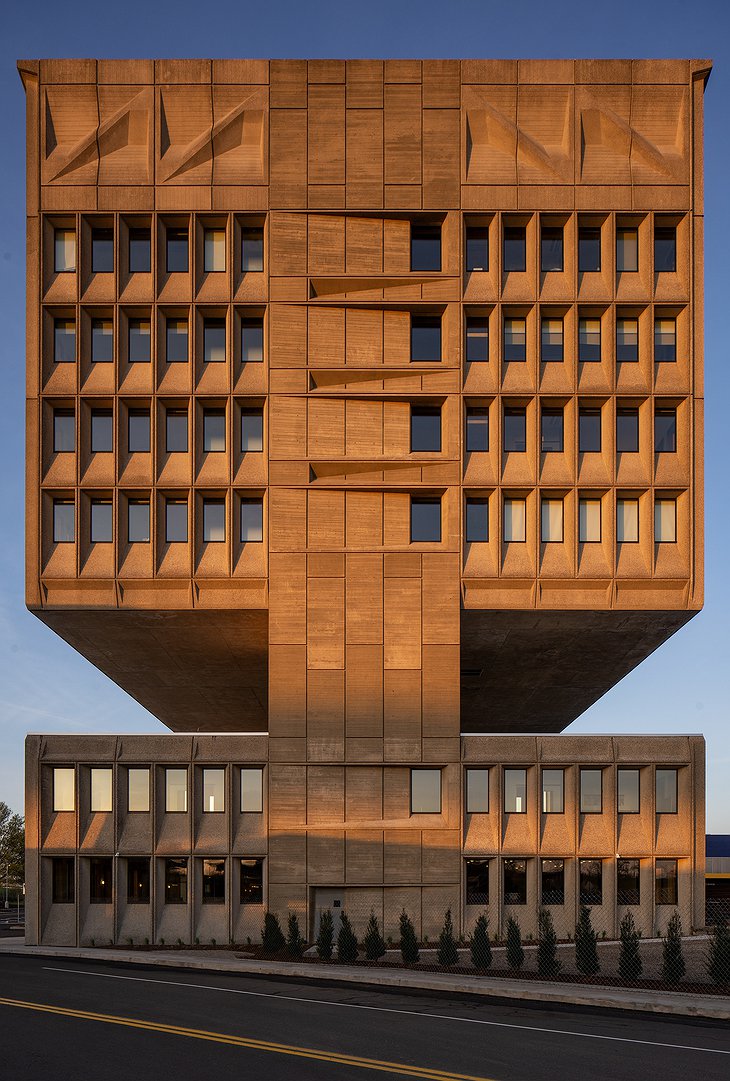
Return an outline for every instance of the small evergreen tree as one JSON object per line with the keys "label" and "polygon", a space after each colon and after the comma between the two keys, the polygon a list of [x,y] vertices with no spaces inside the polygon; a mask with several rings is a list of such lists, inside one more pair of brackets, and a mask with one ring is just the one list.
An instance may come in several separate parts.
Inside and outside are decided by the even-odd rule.
{"label": "small evergreen tree", "polygon": [[680,914],[676,909],[669,921],[666,934],[663,939],[662,979],[665,984],[673,986],[679,983],[685,975],[685,964],[683,956],[681,935],[682,931]]}
{"label": "small evergreen tree", "polygon": [[590,908],[585,905],[580,905],[579,917],[575,932],[576,967],[582,975],[594,975],[600,971],[600,965],[597,952],[597,935],[593,927]]}
{"label": "small evergreen tree", "polygon": [[294,912],[290,912],[288,916],[288,922],[286,948],[289,955],[296,957],[301,957],[304,952],[306,944],[301,935],[297,917]]}
{"label": "small evergreen tree", "polygon": [[451,912],[449,908],[445,915],[444,924],[439,937],[439,942],[437,954],[438,962],[441,966],[448,967],[452,966],[458,963],[459,958],[454,933]]}
{"label": "small evergreen tree", "polygon": [[539,975],[550,980],[558,976],[561,966],[557,952],[557,937],[555,931],[551,912],[547,909],[543,909],[539,912],[538,921],[538,940],[537,959]]}
{"label": "small evergreen tree", "polygon": [[386,949],[385,942],[381,934],[377,918],[374,912],[371,912],[365,935],[363,940],[363,944],[367,960],[375,961],[385,955]]}
{"label": "small evergreen tree", "polygon": [[488,929],[488,917],[483,914],[478,917],[470,944],[472,962],[477,970],[482,971],[488,970],[492,963],[492,955]]}
{"label": "small evergreen tree", "polygon": [[330,961],[333,955],[334,935],[334,922],[332,912],[329,908],[320,912],[319,929],[316,944],[317,953],[320,960],[326,961]]}
{"label": "small evergreen tree", "polygon": [[285,945],[285,939],[278,918],[274,913],[266,912],[264,916],[264,921],[262,929],[262,943],[265,954],[275,954],[281,951]]}
{"label": "small evergreen tree", "polygon": [[347,964],[353,963],[357,960],[358,952],[358,943],[347,914],[343,910],[340,917],[340,926],[338,934],[337,947],[337,957],[339,962]]}
{"label": "small evergreen tree", "polygon": [[621,979],[631,982],[638,980],[642,973],[642,962],[639,950],[639,936],[632,913],[628,910],[623,917],[620,924],[620,941],[619,972]]}
{"label": "small evergreen tree", "polygon": [[506,956],[507,964],[510,969],[517,970],[521,969],[524,962],[525,956],[522,944],[521,932],[520,927],[517,921],[510,917],[507,925],[506,948]]}
{"label": "small evergreen tree", "polygon": [[714,925],[710,942],[707,965],[708,972],[713,982],[717,985],[730,985],[730,932],[726,922],[722,921]]}
{"label": "small evergreen tree", "polygon": [[401,914],[400,919],[400,946],[403,962],[406,964],[417,964],[420,956],[414,927],[412,921],[404,909]]}

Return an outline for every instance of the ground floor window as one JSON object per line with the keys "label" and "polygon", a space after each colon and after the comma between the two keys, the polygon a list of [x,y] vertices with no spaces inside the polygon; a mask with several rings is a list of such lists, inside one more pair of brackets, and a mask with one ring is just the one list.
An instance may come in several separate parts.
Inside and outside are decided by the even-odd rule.
{"label": "ground floor window", "polygon": [[541,864],[541,896],[543,905],[563,905],[565,900],[564,877],[564,859],[542,859]]}
{"label": "ground floor window", "polygon": [[640,861],[635,859],[618,858],[617,863],[617,905],[640,905]]}
{"label": "ground floor window", "polygon": [[75,888],[74,859],[70,857],[56,857],[51,860],[52,876],[52,903],[73,903],[75,898]]}
{"label": "ground floor window", "polygon": [[109,904],[112,900],[112,859],[108,857],[90,858],[90,904]]}
{"label": "ground floor window", "polygon": [[167,858],[165,862],[165,903],[172,904],[187,904],[188,894],[188,861],[184,858]]}
{"label": "ground floor window", "polygon": [[225,859],[204,859],[203,864],[203,891],[202,900],[203,904],[225,904]]}
{"label": "ground floor window", "polygon": [[503,865],[504,905],[527,905],[527,859],[505,859]]}
{"label": "ground floor window", "polygon": [[240,860],[240,904],[263,904],[263,858],[245,858]]}
{"label": "ground floor window", "polygon": [[655,901],[657,905],[678,905],[678,865],[676,859],[661,859],[656,861],[655,868]]}
{"label": "ground floor window", "polygon": [[466,904],[486,906],[489,902],[489,861],[485,859],[466,859]]}
{"label": "ground floor window", "polygon": [[127,860],[127,903],[148,904],[150,900],[150,862],[148,858],[135,858]]}
{"label": "ground floor window", "polygon": [[602,861],[598,859],[580,859],[579,864],[579,901],[580,905],[594,906],[602,904]]}

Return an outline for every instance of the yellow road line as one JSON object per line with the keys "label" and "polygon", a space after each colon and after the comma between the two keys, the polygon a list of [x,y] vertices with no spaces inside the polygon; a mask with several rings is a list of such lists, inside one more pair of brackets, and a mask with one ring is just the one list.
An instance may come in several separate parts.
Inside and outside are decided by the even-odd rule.
{"label": "yellow road line", "polygon": [[190,1037],[248,1049],[275,1053],[383,1072],[393,1073],[423,1079],[427,1081],[490,1081],[490,1079],[442,1071],[432,1068],[385,1061],[276,1043],[222,1033],[218,1033],[132,1018],[128,1018],[0,997],[0,1005],[15,1007],[79,1019],[101,1022],[166,1034]]}

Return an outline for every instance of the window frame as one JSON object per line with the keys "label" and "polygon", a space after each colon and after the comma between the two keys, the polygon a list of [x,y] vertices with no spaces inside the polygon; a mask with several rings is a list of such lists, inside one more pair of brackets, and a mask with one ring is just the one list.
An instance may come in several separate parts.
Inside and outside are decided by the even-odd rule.
{"label": "window frame", "polygon": [[[654,902],[656,907],[672,906],[677,908],[679,897],[679,862],[677,858],[659,858],[654,860]],[[660,867],[673,867],[673,873],[669,876],[659,876]],[[663,894],[667,887],[671,887],[667,895]]]}
{"label": "window frame", "polygon": [[[527,226],[504,223],[502,241],[502,273],[525,273],[527,268]],[[514,260],[515,251],[510,250],[510,262],[514,261],[515,265],[508,265],[508,241],[511,245],[520,244],[522,260]],[[521,233],[521,237],[515,234]]]}
{"label": "window frame", "polygon": [[[598,544],[602,543],[603,523],[603,499],[599,496],[579,495],[578,504],[578,544]],[[598,504],[598,537],[589,539],[582,534],[582,526],[581,507],[593,504]]]}
{"label": "window frame", "polygon": [[[481,543],[489,543],[489,501],[488,497],[478,497],[466,495],[464,503],[464,539],[466,544]],[[474,536],[472,530],[473,524],[470,520],[470,509],[474,507],[484,507],[486,528],[483,535]]]}
{"label": "window frame", "polygon": [[[578,902],[580,906],[593,907],[599,907],[603,905],[604,892],[603,887],[603,866],[604,860],[599,857],[584,857],[578,859]],[[583,867],[589,864],[597,864],[599,869],[598,881],[599,883],[599,889],[595,894],[590,894],[585,890],[583,885],[584,877]],[[598,900],[588,898],[598,897]]]}
{"label": "window frame", "polygon": [[[410,321],[410,363],[422,364],[443,363],[443,318],[442,314],[435,315],[426,313],[411,312]],[[430,347],[438,342],[438,356],[419,356],[414,354],[414,331],[419,330],[438,331],[438,337],[434,334],[433,343],[429,343],[429,348],[426,352],[432,351]]]}
{"label": "window frame", "polygon": [[[189,857],[164,857],[164,893],[163,904],[188,905],[190,901],[189,876],[190,871],[189,862]],[[176,869],[184,870],[184,874],[177,876],[177,885],[180,895],[172,900],[169,891],[175,883],[171,872]]]}
{"label": "window frame", "polygon": [[[410,405],[410,453],[442,453],[442,406],[419,405],[412,402]],[[438,446],[428,447],[427,448],[414,446],[414,418],[438,418]]]}
{"label": "window frame", "polygon": [[[90,766],[89,771],[90,813],[111,813],[114,808],[114,785],[113,768],[109,766]],[[100,801],[103,802],[108,802],[108,806],[95,806],[95,776],[102,773],[108,774],[108,801]],[[97,784],[102,779],[97,776],[96,779]]]}
{"label": "window frame", "polygon": [[[77,802],[77,793],[76,789],[77,785],[76,770],[74,766],[53,766],[51,775],[52,779],[52,797],[51,804],[53,813],[75,813]],[[71,797],[71,806],[58,806],[59,803],[68,801],[60,801],[57,790],[57,774],[64,773],[72,775]]]}
{"label": "window frame", "polygon": [[[526,906],[528,902],[529,885],[528,878],[528,859],[525,857],[508,857],[502,859],[502,901],[503,907],[522,906]],[[523,864],[522,870],[518,873],[523,877],[524,895],[522,899],[507,901],[507,873],[509,867],[516,875],[518,872],[518,864]],[[522,898],[522,888],[519,895]]]}
{"label": "window frame", "polygon": [[[409,265],[411,273],[438,273],[442,272],[443,254],[443,232],[441,223],[431,223],[410,220],[410,260]],[[438,254],[437,265],[413,265],[419,261],[414,255],[418,256],[418,249],[414,252],[414,242],[434,241],[438,237]],[[424,261],[422,256],[420,261]]]}
{"label": "window frame", "polygon": [[[131,905],[147,905],[151,903],[151,880],[150,857],[128,857],[126,859],[126,904]],[[139,879],[145,888],[142,896],[136,896],[132,884],[135,879],[134,871],[138,871],[144,869]]]}
{"label": "window frame", "polygon": [[[254,544],[263,543],[265,531],[264,510],[264,500],[262,496],[257,497],[251,496],[240,499],[239,514],[239,542],[242,544]],[[256,537],[244,537],[244,508],[254,506],[258,508],[260,519],[260,536]],[[258,517],[254,525],[259,526],[259,519]]]}
{"label": "window frame", "polygon": [[[465,417],[464,421],[465,429],[465,449],[467,453],[489,453],[489,406],[475,406],[467,405],[465,408]],[[482,448],[476,448],[470,445],[470,428],[469,424],[470,416],[472,419],[483,418],[486,422],[483,426],[486,431],[486,446]]]}
{"label": "window frame", "polygon": [[[203,766],[201,769],[201,788],[202,814],[224,814],[226,811],[226,791],[227,783],[226,770],[224,766]],[[218,807],[216,806],[210,807],[206,806],[206,786],[208,782],[207,775],[212,773],[221,774],[222,800],[222,806]],[[215,792],[212,799],[215,801]]]}
{"label": "window frame", "polygon": [[[201,905],[220,906],[225,906],[227,890],[227,861],[225,857],[201,857]],[[210,886],[217,883],[218,887],[206,894],[206,878]],[[211,868],[216,867],[216,872],[206,871],[206,867]],[[222,882],[222,896],[218,891]]]}
{"label": "window frame", "polygon": [[[565,859],[561,857],[540,857],[540,898],[542,906],[560,907],[565,905]],[[545,889],[545,879],[547,874],[559,875],[561,884],[559,888],[554,889],[551,891]],[[559,870],[556,868],[550,871],[546,871],[546,864],[560,864]],[[546,893],[555,895],[555,899],[546,897]]]}
{"label": "window frame", "polygon": [[[190,243],[189,226],[166,224],[165,229],[165,271],[167,275],[176,274],[188,274],[190,270]],[[184,234],[185,248],[185,267],[176,268],[170,263],[176,261],[170,257],[175,254],[175,250],[171,245],[176,244],[182,244]]]}
{"label": "window frame", "polygon": [[[265,893],[265,857],[250,857],[242,856],[237,859],[239,859],[239,905],[263,905]],[[255,883],[260,889],[260,897],[253,899],[249,897],[244,898],[244,866],[254,866],[260,869],[260,883]]]}
{"label": "window frame", "polygon": [[[541,223],[540,236],[540,270],[541,274],[564,272],[564,226],[545,224]],[[545,246],[546,234],[553,234],[552,237],[548,237],[548,241],[554,244],[559,237],[559,249],[560,253],[559,266],[545,266]]]}
{"label": "window frame", "polygon": [[[165,544],[189,543],[189,507],[187,498],[166,497],[165,502]],[[170,510],[174,507],[185,507],[184,523],[185,527],[185,534],[184,538],[171,536],[172,531],[170,527]]]}
{"label": "window frame", "polygon": [[[75,904],[76,882],[76,862],[73,856],[50,856],[51,866],[51,904]],[[61,877],[65,880],[66,887],[63,891],[59,888],[61,884]],[[63,869],[64,874],[57,873]]]}
{"label": "window frame", "polygon": [[[641,859],[634,857],[622,857],[618,856],[616,863],[616,906],[633,907],[641,905]],[[635,878],[631,876],[633,881],[635,881],[635,894],[631,890],[623,891],[623,896],[631,896],[636,898],[631,900],[625,900],[621,899],[622,895],[619,885],[621,878],[629,878],[627,874],[621,874],[621,865],[635,864],[637,871]]]}

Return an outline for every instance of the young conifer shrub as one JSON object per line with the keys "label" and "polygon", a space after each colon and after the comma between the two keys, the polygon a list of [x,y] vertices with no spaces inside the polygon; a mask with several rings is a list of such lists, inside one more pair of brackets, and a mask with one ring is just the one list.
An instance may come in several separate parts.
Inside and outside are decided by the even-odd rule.
{"label": "young conifer shrub", "polygon": [[518,970],[522,967],[525,957],[524,950],[522,946],[521,930],[518,922],[510,917],[507,925],[506,948],[506,959],[508,967],[514,970]]}
{"label": "young conifer shrub", "polygon": [[438,962],[442,967],[450,967],[458,963],[459,958],[454,933],[452,918],[450,909],[448,909],[445,915],[444,924],[439,937],[439,943],[437,952]]}
{"label": "young conifer shrub", "polygon": [[334,941],[334,922],[332,913],[330,909],[325,909],[320,915],[318,935],[316,943],[316,949],[320,960],[326,961],[330,961],[333,955]]}
{"label": "young conifer shrub", "polygon": [[401,914],[400,919],[400,946],[403,962],[406,964],[416,964],[419,960],[419,952],[418,945],[413,924],[410,918],[404,909]]}
{"label": "young conifer shrub", "polygon": [[377,918],[374,912],[371,913],[363,941],[366,958],[369,960],[374,961],[385,955],[386,949],[386,945],[380,930]]}
{"label": "young conifer shrub", "polygon": [[492,954],[488,929],[488,917],[483,914],[478,917],[470,943],[471,958],[475,968],[480,971],[487,971],[492,963]]}
{"label": "young conifer shrub", "polygon": [[358,952],[358,943],[349,919],[345,911],[342,911],[340,918],[340,925],[337,942],[337,958],[340,963],[349,964],[353,963],[357,960]]}

